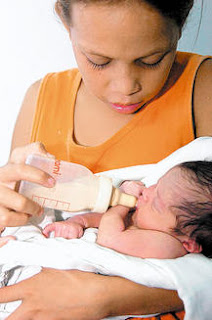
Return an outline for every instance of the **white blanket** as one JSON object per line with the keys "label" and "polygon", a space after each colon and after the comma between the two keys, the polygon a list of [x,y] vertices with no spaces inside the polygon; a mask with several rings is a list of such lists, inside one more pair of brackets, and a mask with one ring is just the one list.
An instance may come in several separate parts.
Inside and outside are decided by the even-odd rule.
{"label": "white blanket", "polygon": [[[43,237],[38,227],[31,225],[20,228],[7,228],[5,234],[14,234],[18,240],[13,240],[0,249],[0,255],[1,271],[0,280],[3,285],[9,285],[17,282],[39,272],[42,266],[63,269],[70,269],[74,268],[87,271],[101,273],[107,275],[115,275],[127,278],[135,282],[149,286],[177,290],[180,297],[184,303],[186,315],[184,320],[211,320],[212,302],[212,261],[200,254],[189,254],[183,257],[175,259],[144,259],[128,256],[100,246],[95,243],[97,229],[88,229],[85,234],[81,239],[68,240],[60,238],[53,238],[47,239]],[[167,170],[176,164],[184,161],[195,160],[207,160],[212,161],[212,138],[205,138],[198,139],[177,151],[162,161],[157,164],[138,166],[104,172],[104,174],[111,176],[115,185],[118,185],[122,180],[131,179],[142,179],[148,186],[156,182],[160,176],[164,174]],[[5,319],[21,302],[14,302],[0,305],[0,319]],[[41,225],[48,223],[48,219],[52,219],[51,211],[49,211],[45,220]],[[116,317],[116,319],[125,319],[126,317]]]}

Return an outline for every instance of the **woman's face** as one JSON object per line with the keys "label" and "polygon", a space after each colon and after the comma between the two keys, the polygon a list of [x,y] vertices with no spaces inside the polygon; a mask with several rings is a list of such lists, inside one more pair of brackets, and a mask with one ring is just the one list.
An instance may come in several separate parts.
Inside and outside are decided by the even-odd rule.
{"label": "woman's face", "polygon": [[170,20],[165,18],[146,4],[135,3],[128,5],[121,4],[117,5],[102,5],[92,4],[86,5],[78,4],[74,4],[72,8],[72,23],[70,27],[70,35],[79,69],[82,75],[84,85],[86,90],[91,94],[119,113],[127,114],[131,114],[135,112],[147,102],[154,98],[164,86],[175,58],[176,48],[179,37],[179,28]]}

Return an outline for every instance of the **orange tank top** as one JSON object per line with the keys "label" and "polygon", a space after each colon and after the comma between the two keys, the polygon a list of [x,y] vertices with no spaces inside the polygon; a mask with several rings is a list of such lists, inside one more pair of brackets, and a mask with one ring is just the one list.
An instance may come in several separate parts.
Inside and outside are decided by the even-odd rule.
{"label": "orange tank top", "polygon": [[207,58],[196,54],[178,52],[176,58],[178,69],[176,69],[177,74],[173,75],[174,80],[170,87],[159,96],[145,106],[137,113],[133,117],[125,126],[109,139],[100,145],[92,147],[87,147],[77,144],[74,140],[73,126],[75,101],[81,80],[81,76],[78,70],[74,69],[56,73],[47,74],[42,81],[39,92],[36,110],[34,118],[31,138],[31,142],[38,141],[42,142],[50,153],[54,154],[59,159],[83,164],[94,172],[98,172],[118,168],[142,164],[154,163],[159,161],[195,138],[193,126],[192,111],[192,96],[195,77],[200,64]]}

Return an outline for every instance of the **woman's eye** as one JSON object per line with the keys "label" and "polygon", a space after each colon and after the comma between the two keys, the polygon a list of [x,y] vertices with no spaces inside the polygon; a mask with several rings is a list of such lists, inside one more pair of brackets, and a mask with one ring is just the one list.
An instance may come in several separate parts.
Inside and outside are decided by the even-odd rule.
{"label": "woman's eye", "polygon": [[157,68],[160,64],[162,61],[164,57],[163,55],[160,59],[153,63],[149,63],[145,62],[140,59],[136,60],[135,63],[139,66],[149,68]]}
{"label": "woman's eye", "polygon": [[87,58],[87,60],[93,69],[102,69],[106,67],[110,62],[111,61],[104,62],[106,63],[98,64],[96,63]]}

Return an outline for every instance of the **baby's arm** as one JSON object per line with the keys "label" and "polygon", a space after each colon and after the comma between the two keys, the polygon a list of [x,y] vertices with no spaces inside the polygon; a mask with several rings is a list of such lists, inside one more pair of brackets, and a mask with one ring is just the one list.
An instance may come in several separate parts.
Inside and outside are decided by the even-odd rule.
{"label": "baby's arm", "polygon": [[86,213],[84,214],[79,214],[74,216],[70,218],[65,221],[55,222],[48,225],[44,228],[43,233],[46,237],[49,237],[51,232],[54,232],[54,237],[62,237],[68,239],[80,238],[83,234],[84,233],[84,229],[91,227],[98,228],[102,215],[103,214],[97,213]]}
{"label": "baby's arm", "polygon": [[116,248],[117,244],[115,244],[117,237],[121,237],[120,236],[125,230],[128,223],[127,222],[127,217],[129,213],[129,208],[119,205],[118,206],[112,207],[105,213],[104,213],[100,222],[98,234],[97,239],[97,243],[103,246],[109,247],[116,250]]}
{"label": "baby's arm", "polygon": [[[98,213],[88,213],[86,214],[82,214],[72,217],[65,221],[60,222],[56,222],[48,225],[44,228],[43,233],[46,237],[49,237],[51,232],[54,232],[54,237],[63,237],[69,239],[75,238],[79,238],[83,235],[84,229],[91,227],[99,228],[100,221],[103,215]],[[121,190],[127,193],[137,196],[141,194],[144,186],[141,182],[129,181],[125,181],[121,186]],[[121,221],[119,218],[119,224]]]}
{"label": "baby's arm", "polygon": [[137,257],[144,258],[148,258],[169,259],[174,258],[185,255],[187,253],[182,244],[179,240],[170,235],[166,233],[154,230],[150,230],[140,229],[133,226],[127,228],[126,219],[129,209],[125,207],[121,206],[116,206],[116,207],[109,209],[103,216],[100,223],[98,235],[97,239],[97,243],[101,245],[115,250],[119,252]]}

